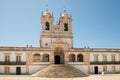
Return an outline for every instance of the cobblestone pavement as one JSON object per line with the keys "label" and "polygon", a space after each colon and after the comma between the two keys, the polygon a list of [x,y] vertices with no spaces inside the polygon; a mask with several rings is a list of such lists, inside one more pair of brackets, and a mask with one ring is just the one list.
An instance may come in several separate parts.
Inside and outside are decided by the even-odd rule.
{"label": "cobblestone pavement", "polygon": [[120,74],[115,74],[117,75],[113,74],[115,75],[103,75],[105,76],[97,75],[91,75],[87,77],[77,78],[45,78],[37,77],[23,76],[4,76],[0,75],[0,80],[57,80],[55,79],[60,80],[120,80]]}

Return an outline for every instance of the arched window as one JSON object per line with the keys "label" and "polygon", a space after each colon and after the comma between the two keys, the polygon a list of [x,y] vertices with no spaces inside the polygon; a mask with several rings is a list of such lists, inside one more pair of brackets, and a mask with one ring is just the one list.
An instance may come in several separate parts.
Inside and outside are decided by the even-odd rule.
{"label": "arched window", "polygon": [[83,62],[83,55],[82,54],[78,54],[77,57],[77,61],[79,62]]}
{"label": "arched window", "polygon": [[49,54],[43,54],[43,62],[49,62]]}
{"label": "arched window", "polygon": [[75,55],[74,54],[70,54],[69,57],[69,62],[75,62]]}
{"label": "arched window", "polygon": [[40,62],[40,54],[34,54],[33,57],[33,62]]}
{"label": "arched window", "polygon": [[45,26],[47,27],[44,29],[49,30],[50,30],[50,26],[49,22],[46,22]]}
{"label": "arched window", "polygon": [[66,22],[64,25],[64,31],[68,31],[68,24]]}

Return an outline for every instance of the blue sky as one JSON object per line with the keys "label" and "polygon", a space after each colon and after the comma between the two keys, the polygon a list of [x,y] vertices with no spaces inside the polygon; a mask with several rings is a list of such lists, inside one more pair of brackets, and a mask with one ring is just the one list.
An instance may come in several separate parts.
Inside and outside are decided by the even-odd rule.
{"label": "blue sky", "polygon": [[47,5],[49,9],[49,12],[53,12],[55,20],[54,21],[55,24],[58,20],[60,16],[61,15],[59,14],[63,12],[64,6],[66,9],[68,14],[72,14],[73,21],[72,25],[73,29],[74,41],[74,47],[81,48],[85,46],[88,46],[92,48],[120,48],[120,0],[0,0],[0,46],[14,46],[25,47],[27,44],[32,45],[35,47],[39,47],[39,41],[41,28],[40,21],[41,12],[44,12]]}

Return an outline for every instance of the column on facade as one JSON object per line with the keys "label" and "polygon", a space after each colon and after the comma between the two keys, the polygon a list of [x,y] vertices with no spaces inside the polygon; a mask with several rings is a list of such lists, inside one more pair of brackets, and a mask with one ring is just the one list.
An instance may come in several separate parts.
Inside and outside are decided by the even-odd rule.
{"label": "column on facade", "polygon": [[75,54],[75,62],[77,62],[77,54]]}
{"label": "column on facade", "polygon": [[64,52],[65,56],[64,54],[65,58],[64,56],[64,63],[67,64],[69,60],[69,58],[67,52]]}
{"label": "column on facade", "polygon": [[40,58],[41,60],[39,61],[43,62],[43,55],[41,55]]}
{"label": "column on facade", "polygon": [[29,66],[32,62],[33,58],[32,57],[32,52],[31,51],[27,51],[26,54],[26,59],[27,57],[26,61],[27,59],[26,64],[26,73],[29,74]]}
{"label": "column on facade", "polygon": [[54,64],[54,51],[51,51],[50,59],[50,63],[53,64]]}

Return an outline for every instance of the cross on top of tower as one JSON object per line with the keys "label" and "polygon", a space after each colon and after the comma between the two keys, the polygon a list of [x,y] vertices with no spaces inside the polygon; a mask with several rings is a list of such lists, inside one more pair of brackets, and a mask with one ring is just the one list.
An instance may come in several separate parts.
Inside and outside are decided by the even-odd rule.
{"label": "cross on top of tower", "polygon": [[48,12],[48,6],[46,6],[46,12]]}
{"label": "cross on top of tower", "polygon": [[66,8],[64,8],[64,13],[66,13]]}

